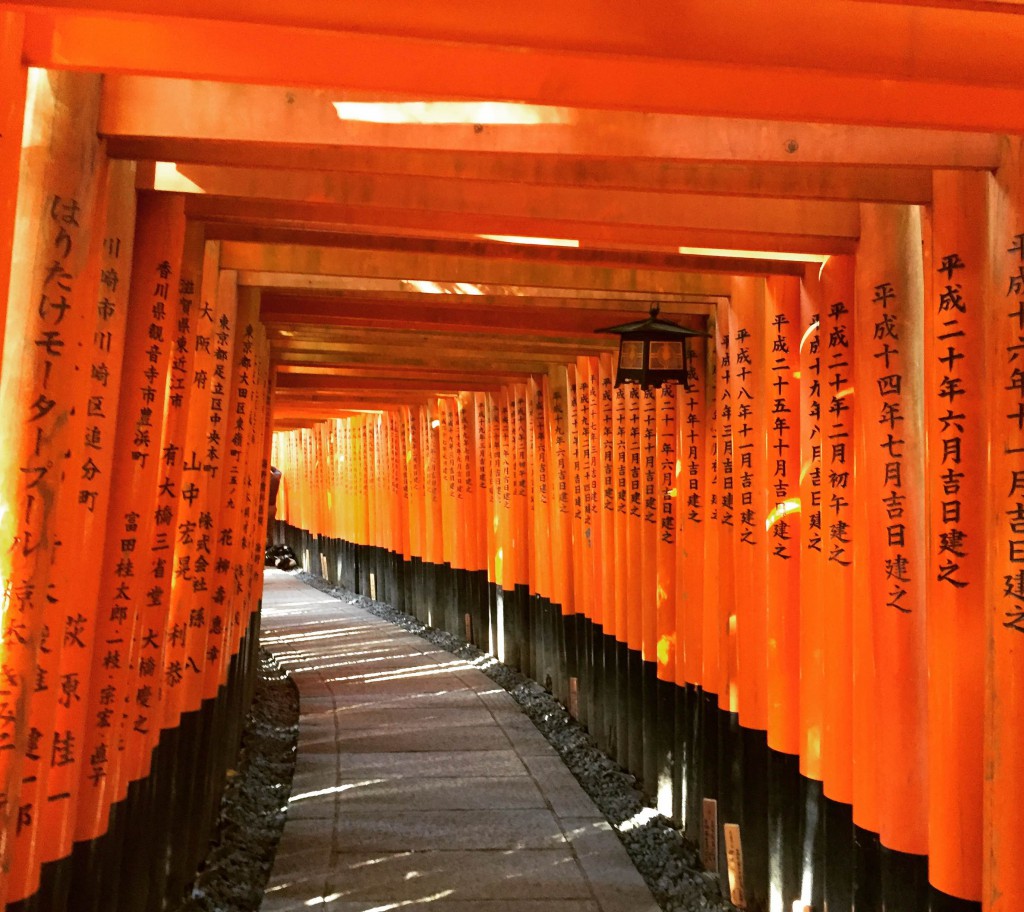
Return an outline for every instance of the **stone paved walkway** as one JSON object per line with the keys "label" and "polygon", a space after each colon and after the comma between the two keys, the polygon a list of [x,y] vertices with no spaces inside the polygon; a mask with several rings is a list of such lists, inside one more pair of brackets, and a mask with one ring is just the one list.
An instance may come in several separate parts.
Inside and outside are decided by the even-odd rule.
{"label": "stone paved walkway", "polygon": [[613,831],[553,750],[507,694],[472,665],[356,607],[323,594],[280,571],[267,570],[262,643],[276,655],[299,687],[301,712],[298,759],[285,829],[262,907],[265,912],[317,909],[345,912],[657,912],[657,906]]}

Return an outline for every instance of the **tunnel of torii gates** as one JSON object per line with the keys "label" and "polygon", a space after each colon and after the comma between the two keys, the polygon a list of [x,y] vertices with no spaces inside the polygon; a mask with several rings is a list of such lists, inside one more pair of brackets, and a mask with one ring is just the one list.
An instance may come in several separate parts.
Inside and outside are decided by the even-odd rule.
{"label": "tunnel of torii gates", "polygon": [[[680,3],[317,4],[179,0],[172,16],[148,0],[0,2],[0,415],[0,904],[16,910],[157,910],[181,893],[202,855],[254,682],[265,541],[289,542],[307,569],[456,632],[550,688],[695,843],[739,904],[774,911],[1024,909],[1024,333],[1024,16],[1017,2],[691,1]],[[644,316],[653,301],[666,316],[706,334],[690,346],[689,387],[614,387],[615,339],[594,330]],[[269,465],[284,472],[277,516],[268,529]]]}

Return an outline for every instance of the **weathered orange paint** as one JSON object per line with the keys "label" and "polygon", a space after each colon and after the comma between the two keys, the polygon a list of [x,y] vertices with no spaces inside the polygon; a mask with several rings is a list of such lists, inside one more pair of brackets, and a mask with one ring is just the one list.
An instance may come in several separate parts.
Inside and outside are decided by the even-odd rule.
{"label": "weathered orange paint", "polygon": [[766,590],[768,543],[765,521],[768,513],[765,468],[767,441],[763,339],[764,280],[738,278],[734,280],[729,327],[731,338],[731,409],[735,550],[734,554],[738,708],[741,723],[746,727],[764,731],[767,727],[768,693],[767,595]]}
{"label": "weathered orange paint", "polygon": [[824,613],[823,632],[824,680],[821,743],[822,777],[826,796],[849,805],[853,800],[852,731],[853,696],[852,655],[853,631],[854,529],[853,454],[854,366],[856,355],[852,320],[854,263],[850,258],[834,257],[821,270],[820,315],[822,482],[822,544],[824,557],[822,607]]}
{"label": "weathered orange paint", "polygon": [[924,356],[924,394],[927,446],[926,480],[930,521],[927,541],[928,793],[929,882],[947,894],[975,901],[982,900],[982,876],[984,752],[985,616],[978,599],[984,591],[985,515],[970,505],[983,502],[989,481],[986,466],[986,393],[983,367],[985,244],[990,176],[983,174],[935,173],[935,204],[932,213],[930,247],[925,247]]}
{"label": "weathered orange paint", "polygon": [[856,287],[858,343],[865,381],[858,391],[858,414],[868,420],[861,426],[870,465],[878,468],[858,481],[857,498],[867,506],[870,563],[861,569],[871,584],[878,709],[871,726],[866,721],[859,733],[872,739],[872,755],[886,758],[878,766],[879,831],[882,844],[895,850],[923,855],[928,852],[927,801],[927,710],[925,498],[923,419],[922,363],[924,300],[920,214],[916,208],[865,204],[863,216],[867,230],[858,256]]}
{"label": "weathered orange paint", "polygon": [[93,614],[66,613],[56,595],[71,595],[56,573],[76,570],[80,558],[61,534],[61,521],[76,518],[77,507],[62,490],[61,475],[74,470],[67,458],[79,410],[84,408],[82,373],[88,370],[93,324],[95,270],[89,269],[93,233],[102,231],[103,215],[96,213],[96,199],[105,176],[101,148],[92,130],[98,111],[99,82],[92,76],[37,73],[32,79],[25,108],[29,139],[21,156],[10,292],[0,397],[8,419],[0,452],[0,541],[0,577],[4,582],[4,635],[0,655],[5,672],[5,721],[0,737],[0,789],[4,798],[0,819],[0,901],[24,899],[36,890],[45,842],[63,835],[68,809],[64,803],[56,820],[44,817],[50,766],[77,764],[79,757],[64,733],[54,742],[59,699],[71,699],[61,686],[61,656],[68,636],[83,653],[67,674],[86,672],[93,638]]}
{"label": "weathered orange paint", "polygon": [[1024,852],[1024,834],[1015,798],[1024,788],[1024,742],[1016,735],[1024,709],[1024,653],[1019,594],[1020,552],[1019,517],[1024,504],[1020,482],[1024,468],[1024,433],[1015,418],[1021,402],[1019,357],[1017,350],[1023,330],[1018,313],[1022,297],[1019,279],[1024,262],[1024,152],[1019,138],[1008,142],[1004,163],[997,173],[993,193],[984,314],[987,397],[986,425],[990,428],[994,445],[989,445],[989,477],[984,501],[986,562],[986,640],[983,877],[983,903],[989,912],[1009,912],[1024,903],[1024,870],[1017,861]]}
{"label": "weathered orange paint", "polygon": [[657,390],[655,401],[656,431],[655,467],[656,501],[656,585],[655,598],[657,675],[660,679],[675,683],[683,683],[676,675],[682,632],[677,623],[677,601],[676,552],[679,547],[678,533],[679,483],[677,444],[677,391],[675,385],[667,384]]}
{"label": "weathered orange paint", "polygon": [[826,625],[823,585],[825,557],[824,553],[822,460],[824,416],[822,412],[823,353],[821,348],[820,317],[826,303],[823,286],[818,279],[818,270],[809,268],[801,284],[800,296],[799,353],[800,386],[799,390],[800,460],[799,493],[801,502],[800,527],[799,640],[800,666],[799,717],[800,739],[800,770],[802,775],[820,782],[823,778],[821,751],[824,722],[825,631]]}
{"label": "weathered orange paint", "polygon": [[[150,403],[148,389],[164,389],[170,358],[170,334],[166,300],[154,289],[166,282],[169,296],[178,283],[185,232],[183,201],[179,198],[141,196],[138,205],[117,428],[113,443],[114,473],[119,483],[113,486],[107,518],[106,541],[135,539],[136,547],[152,552],[156,539],[154,511],[159,501],[160,470],[159,431],[164,422],[164,398],[156,394]],[[90,702],[100,716],[105,714],[104,707],[117,705],[135,695],[136,701],[123,725],[119,713],[110,713],[97,746],[107,758],[104,776],[96,776],[91,793],[87,790],[80,808],[76,839],[94,839],[105,831],[109,806],[124,797],[129,782],[148,768],[150,745],[155,742],[161,708],[155,700],[145,707],[137,702],[138,688],[155,685],[162,668],[165,602],[154,610],[145,608],[149,597],[126,572],[122,550],[108,549],[104,556],[101,599],[109,605],[107,635],[122,642],[121,661],[103,667],[103,673],[94,676]],[[163,344],[149,338],[153,325],[163,329]],[[156,378],[150,383],[151,369],[156,369]],[[149,431],[149,442],[139,435]]]}
{"label": "weathered orange paint", "polygon": [[701,685],[703,681],[704,619],[704,589],[712,584],[703,571],[708,524],[707,505],[708,500],[707,445],[706,438],[709,418],[708,401],[708,342],[702,339],[693,339],[689,344],[689,391],[678,390],[677,453],[681,465],[677,481],[676,510],[677,532],[676,556],[677,630],[681,641],[677,646],[677,683]]}
{"label": "weathered orange paint", "polygon": [[768,547],[766,582],[767,610],[767,698],[766,717],[769,747],[793,755],[800,753],[800,594],[801,564],[800,507],[801,427],[800,392],[801,380],[800,342],[803,331],[800,316],[800,285],[796,279],[770,277],[766,284],[763,355],[764,399],[767,453],[764,477],[768,512],[764,524]]}

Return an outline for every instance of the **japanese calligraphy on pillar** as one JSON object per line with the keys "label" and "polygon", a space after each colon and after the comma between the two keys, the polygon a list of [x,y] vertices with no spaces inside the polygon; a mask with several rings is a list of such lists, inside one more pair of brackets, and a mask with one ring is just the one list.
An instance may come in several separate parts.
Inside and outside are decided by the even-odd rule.
{"label": "japanese calligraphy on pillar", "polygon": [[656,573],[656,594],[658,637],[657,646],[658,674],[664,680],[675,680],[676,666],[676,651],[679,647],[680,635],[677,625],[676,606],[676,547],[677,531],[676,512],[678,500],[677,459],[676,445],[677,441],[677,397],[675,384],[666,384],[657,391],[657,479],[658,515],[657,519],[658,535]]}
{"label": "japanese calligraphy on pillar", "polygon": [[[61,678],[61,650],[92,646],[91,624],[75,605],[65,603],[50,570],[65,556],[59,521],[61,481],[67,457],[68,425],[77,405],[72,386],[86,325],[76,290],[86,244],[82,229],[88,214],[77,199],[53,194],[45,199],[35,273],[30,291],[34,307],[25,324],[30,346],[25,354],[24,386],[8,401],[17,408],[18,429],[9,439],[12,494],[4,525],[13,535],[5,544],[7,566],[0,609],[3,665],[0,669],[0,783],[13,786],[15,795],[1,794],[3,812],[12,800],[14,835],[12,889],[23,895],[33,888],[18,879],[37,877],[37,833],[44,810],[48,774],[78,763],[79,748],[72,730],[55,725],[59,702],[72,699],[75,680]],[[20,765],[11,782],[4,770]]]}
{"label": "japanese calligraphy on pillar", "polygon": [[[939,275],[935,313],[934,357],[937,364],[933,394],[938,400],[935,429],[941,450],[935,463],[936,481],[942,492],[938,515],[933,517],[934,531],[933,553],[938,554],[937,581],[956,589],[966,588],[970,581],[961,574],[961,561],[969,555],[967,537],[963,528],[964,505],[960,495],[964,478],[963,457],[965,424],[969,419],[963,404],[972,384],[968,369],[971,363],[968,359],[971,346],[968,336],[968,302],[962,292],[962,285],[956,281],[957,273],[967,265],[956,252],[943,256],[937,271]],[[1024,428],[1024,399],[1016,413],[1018,431]]]}
{"label": "japanese calligraphy on pillar", "polygon": [[628,461],[629,515],[631,519],[639,520],[642,515],[642,473],[641,468],[642,454],[641,395],[639,388],[634,384],[630,384],[627,395],[628,435]]}
{"label": "japanese calligraphy on pillar", "polygon": [[628,462],[627,453],[627,445],[628,431],[627,426],[628,416],[626,390],[622,385],[614,390],[614,406],[613,411],[614,429],[616,505],[616,513],[622,516],[627,516],[629,507],[629,485],[627,481]]}
{"label": "japanese calligraphy on pillar", "polygon": [[735,505],[734,493],[733,404],[731,389],[731,379],[732,369],[729,334],[725,331],[720,338],[719,355],[719,397],[715,440],[717,488],[718,502],[716,511],[721,526],[733,526]]}
{"label": "japanese calligraphy on pillar", "polygon": [[1004,297],[1008,303],[1003,309],[1005,315],[1000,339],[1003,343],[997,375],[1001,380],[1002,395],[996,397],[1003,407],[997,410],[993,418],[1002,426],[1002,432],[993,433],[993,439],[1001,442],[1002,454],[994,462],[1004,477],[992,477],[993,490],[1006,492],[997,558],[1003,577],[1003,586],[1001,610],[1003,628],[1009,632],[1024,633],[1024,432],[1024,295],[1024,232],[1016,234],[1007,248],[1010,259]]}
{"label": "japanese calligraphy on pillar", "polygon": [[877,419],[880,435],[877,445],[882,454],[882,504],[888,521],[881,544],[886,578],[889,580],[886,606],[901,613],[909,613],[913,610],[907,599],[910,583],[917,568],[913,567],[907,548],[907,527],[904,521],[904,504],[908,495],[904,492],[904,404],[903,400],[904,362],[900,349],[902,328],[897,317],[896,292],[890,282],[876,284],[871,302],[874,325],[874,350],[872,354],[877,361],[876,390],[870,391],[880,404],[880,412]]}
{"label": "japanese calligraphy on pillar", "polygon": [[[146,197],[139,201],[117,422],[113,452],[117,484],[112,487],[107,526],[100,618],[107,650],[91,690],[90,703],[95,707],[89,756],[93,791],[88,815],[93,836],[103,831],[106,809],[125,780],[143,765],[147,746],[154,741],[160,726],[151,716],[159,700],[165,602],[153,610],[151,590],[162,519],[158,490],[162,474],[160,429],[163,423],[170,357],[172,326],[166,309],[172,286],[177,285],[184,230],[183,201]],[[105,352],[112,337],[99,339],[96,345]]]}
{"label": "japanese calligraphy on pillar", "polygon": [[821,410],[822,402],[821,379],[820,326],[818,314],[812,314],[801,341],[801,400],[803,420],[801,424],[802,452],[802,469],[801,500],[806,532],[803,542],[805,550],[822,554],[822,457]]}
{"label": "japanese calligraphy on pillar", "polygon": [[770,316],[769,337],[770,353],[768,369],[768,398],[771,403],[769,427],[770,505],[772,505],[770,532],[772,557],[782,560],[791,560],[795,555],[795,542],[799,543],[799,535],[794,535],[794,524],[788,517],[799,501],[798,473],[799,469],[799,446],[796,438],[800,421],[794,417],[797,407],[797,391],[793,373],[799,371],[795,321],[779,306]]}
{"label": "japanese calligraphy on pillar", "polygon": [[[109,506],[114,462],[114,440],[121,383],[134,226],[134,169],[112,165],[107,217],[108,234],[103,240],[99,263],[99,282],[92,340],[90,374],[86,392],[90,402],[98,395],[106,395],[109,407],[105,416],[87,418],[81,440],[72,442],[73,450],[86,455],[76,499],[87,520],[81,525],[86,540],[97,545],[106,541],[106,511]],[[80,774],[81,784],[94,786],[107,775],[110,746],[106,738],[97,737],[95,724],[85,724],[82,746],[83,765]],[[129,645],[125,637],[110,634],[111,619],[101,611],[96,614],[94,653],[101,668],[128,663]],[[77,838],[87,838],[91,804],[86,803],[80,812]],[[95,681],[88,681],[80,706],[83,712],[93,712],[94,701],[89,697],[89,689],[96,693]],[[97,599],[102,581],[97,579],[90,596]]]}
{"label": "japanese calligraphy on pillar", "polygon": [[824,366],[825,388],[822,392],[822,404],[828,402],[826,415],[821,418],[826,430],[822,446],[822,468],[827,478],[827,561],[834,566],[849,567],[853,561],[852,539],[853,505],[851,498],[853,471],[853,407],[851,397],[853,390],[853,358],[852,325],[849,309],[844,301],[836,301],[828,305],[826,324],[819,331],[823,334],[825,345]]}
{"label": "japanese calligraphy on pillar", "polygon": [[707,453],[705,435],[708,424],[703,340],[694,340],[687,350],[687,374],[689,389],[680,388],[677,392],[678,418],[677,422],[679,474],[677,480],[675,516],[677,527],[677,601],[679,605],[679,624],[682,645],[677,651],[677,682],[700,683],[703,658],[702,637],[704,582],[700,569],[704,564]]}
{"label": "japanese calligraphy on pillar", "polygon": [[641,415],[642,429],[642,438],[643,520],[647,526],[657,526],[659,517],[658,454],[658,421],[657,398],[655,389],[644,389],[642,395],[643,406]]}
{"label": "japanese calligraphy on pillar", "polygon": [[732,370],[736,394],[733,404],[733,434],[735,455],[739,461],[740,515],[739,530],[739,542],[749,546],[756,545],[759,538],[757,525],[761,521],[754,506],[755,494],[755,471],[754,458],[756,454],[755,411],[757,404],[751,388],[755,366],[753,356],[754,347],[748,327],[740,326],[735,333],[735,352]]}
{"label": "japanese calligraphy on pillar", "polygon": [[535,436],[537,483],[537,501],[538,509],[546,510],[550,500],[547,443],[547,423],[543,385],[538,382],[534,394]]}

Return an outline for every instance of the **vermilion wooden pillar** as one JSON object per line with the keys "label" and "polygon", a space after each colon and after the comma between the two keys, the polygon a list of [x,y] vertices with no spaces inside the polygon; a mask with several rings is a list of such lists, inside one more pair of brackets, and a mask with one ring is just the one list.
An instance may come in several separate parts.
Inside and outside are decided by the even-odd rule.
{"label": "vermilion wooden pillar", "polygon": [[[224,448],[220,500],[213,513],[216,535],[213,547],[213,573],[209,596],[205,655],[206,663],[203,699],[213,698],[226,679],[230,661],[259,599],[253,588],[265,534],[259,506],[265,499],[260,487],[266,473],[263,433],[267,423],[263,411],[266,395],[263,379],[266,370],[265,355],[260,351],[259,296],[255,289],[238,287],[233,360],[229,373],[230,397],[222,439]],[[336,442],[337,421],[326,422],[332,446],[328,468],[331,472],[330,494],[337,504],[337,470],[339,466]],[[230,273],[225,280],[236,281]]]}
{"label": "vermilion wooden pillar", "polygon": [[[85,524],[79,531],[80,540],[87,541],[101,554],[106,545],[108,510],[114,495],[115,440],[120,403],[134,243],[136,204],[134,163],[115,162],[109,164],[106,223],[103,233],[96,298],[96,323],[91,350],[92,357],[87,394],[91,402],[103,401],[103,410],[95,408],[81,434],[83,476],[79,488],[79,506],[85,513]],[[122,653],[109,630],[117,621],[108,612],[98,611],[92,653],[93,667],[89,679],[82,684],[81,710],[87,713],[79,748],[83,761],[77,769],[76,808],[72,839],[88,839],[97,826],[95,815],[106,810],[90,797],[106,777],[109,758],[107,739],[104,730],[107,718],[95,704],[96,681],[106,677],[106,669],[113,664],[120,664]],[[103,579],[98,575],[74,581],[85,604],[97,605]]]}
{"label": "vermilion wooden pillar", "polygon": [[93,216],[101,159],[95,128],[99,97],[98,77],[34,71],[26,104],[27,140],[21,159],[0,402],[6,416],[0,450],[0,577],[4,582],[4,615],[0,654],[5,679],[0,736],[0,861],[0,901],[21,899],[35,892],[43,846],[41,841],[42,805],[48,799],[47,778],[50,768],[79,763],[74,746],[64,735],[54,742],[56,710],[61,699],[60,652],[70,634],[86,654],[93,637],[94,614],[73,613],[74,630],[65,630],[66,615],[56,593],[55,566],[76,560],[72,541],[62,539],[59,510],[69,506],[62,492],[75,415],[87,406],[81,374],[88,370],[95,300],[87,275],[91,234],[103,229]]}
{"label": "vermilion wooden pillar", "polygon": [[[927,854],[927,732],[926,591],[923,408],[923,289],[920,214],[916,207],[863,205],[862,236],[857,258],[856,285],[858,381],[858,457],[863,456],[864,473],[858,473],[857,498],[866,508],[867,565],[857,571],[869,584],[878,710],[859,727],[855,758],[864,753],[877,757],[878,818],[881,845],[903,853]],[[872,693],[855,679],[855,694]]]}
{"label": "vermilion wooden pillar", "polygon": [[927,534],[928,796],[929,880],[939,891],[976,902],[982,898],[982,814],[983,800],[985,621],[984,602],[985,514],[972,505],[983,503],[988,486],[984,319],[984,278],[987,260],[986,229],[990,176],[984,173],[936,172],[926,272],[924,366],[925,435],[928,443],[926,477],[930,521]]}
{"label": "vermilion wooden pillar", "polygon": [[54,564],[54,596],[60,602],[65,626],[71,618],[80,627],[82,618],[93,618],[92,629],[64,639],[61,645],[58,699],[52,737],[78,745],[76,762],[52,766],[47,783],[47,800],[41,811],[45,844],[42,861],[52,861],[69,856],[74,838],[75,814],[80,791],[86,784],[92,756],[83,749],[93,724],[89,702],[90,684],[108,654],[108,645],[98,633],[104,620],[97,606],[100,584],[100,563],[93,557],[104,549],[114,453],[112,447],[118,408],[135,215],[134,164],[126,162],[103,163],[105,173],[95,211],[88,265],[82,278],[93,297],[84,302],[87,344],[79,354],[76,377],[88,379],[80,393],[84,402],[69,419],[71,434],[68,461],[58,507],[62,541],[90,543],[88,553],[60,548]]}
{"label": "vermilion wooden pillar", "polygon": [[737,514],[735,483],[735,453],[733,436],[735,408],[731,387],[732,356],[730,328],[732,324],[729,306],[722,303],[718,309],[715,390],[716,400],[716,425],[713,438],[714,448],[715,499],[712,505],[712,518],[717,523],[712,549],[719,569],[716,586],[705,589],[706,619],[717,642],[717,648],[704,650],[706,671],[711,662],[717,669],[717,679],[712,683],[705,673],[705,687],[717,694],[719,709],[729,712],[738,712],[735,669],[736,636],[734,560]]}
{"label": "vermilion wooden pillar", "polygon": [[[150,596],[143,588],[140,575],[145,564],[159,558],[156,515],[161,477],[160,440],[172,340],[172,296],[178,285],[185,227],[184,202],[179,196],[142,195],[139,200],[117,428],[113,444],[115,484],[112,488],[106,538],[119,546],[105,550],[100,598],[106,609],[107,632],[120,656],[106,664],[94,679],[90,697],[103,738],[96,744],[102,758],[88,813],[80,821],[77,838],[94,838],[104,833],[109,805],[123,798],[136,770],[148,767],[148,745],[159,723],[157,694],[159,690],[165,609],[146,610]],[[138,690],[148,686],[153,697],[145,707],[138,702]],[[112,709],[127,704],[127,714]]]}
{"label": "vermilion wooden pillar", "polygon": [[548,424],[543,384],[532,377],[527,387],[533,428],[532,444],[534,523],[532,533],[536,578],[536,594],[547,600],[553,600],[551,582],[552,529],[551,492],[547,430]]}
{"label": "vermilion wooden pillar", "polygon": [[708,422],[707,395],[707,342],[701,339],[690,341],[690,390],[677,389],[678,415],[677,430],[679,438],[677,449],[680,468],[676,491],[677,559],[676,591],[677,609],[677,682],[700,686],[703,679],[703,594],[707,579],[703,572],[707,496],[706,445],[705,438]]}
{"label": "vermilion wooden pillar", "polygon": [[800,405],[800,463],[799,488],[801,507],[800,518],[800,696],[799,705],[800,727],[800,771],[807,779],[822,782],[821,746],[824,721],[824,633],[826,624],[822,586],[824,562],[822,459],[822,360],[820,316],[824,302],[818,277],[819,270],[817,266],[807,272],[801,284],[799,339]]}
{"label": "vermilion wooden pillar", "polygon": [[1024,396],[1024,262],[1024,149],[1019,139],[1009,140],[991,195],[992,206],[985,304],[985,382],[989,405],[984,419],[991,436],[988,450],[990,472],[984,504],[987,568],[985,584],[986,638],[983,881],[983,899],[987,912],[1011,912],[1024,906],[1024,829],[1021,825],[1019,797],[1024,791],[1024,741],[1018,732],[1024,709],[1024,477],[1024,420],[1019,420]]}
{"label": "vermilion wooden pillar", "polygon": [[[719,566],[721,528],[721,463],[722,447],[719,441],[720,383],[718,334],[713,318],[708,328],[711,335],[705,344],[705,393],[706,411],[705,448],[702,454],[705,460],[705,495],[703,513],[706,523],[704,531],[704,547],[698,558],[708,566]],[[702,617],[701,684],[705,694],[718,695],[720,683],[719,588],[719,580],[716,574],[704,579],[701,613]]]}
{"label": "vermilion wooden pillar", "polygon": [[768,541],[767,596],[767,725],[769,745],[781,753],[799,754],[799,653],[801,544],[799,511],[800,503],[800,345],[801,335],[799,282],[794,278],[773,277],[767,281],[764,326],[764,390],[767,438],[766,483],[768,512],[764,524]]}
{"label": "vermilion wooden pillar", "polygon": [[821,753],[825,795],[842,804],[852,803],[852,635],[854,503],[853,430],[854,391],[853,384],[853,264],[851,258],[832,257],[824,267],[820,289],[821,421],[822,449],[822,543],[824,559],[824,636],[823,653],[827,671],[824,681]]}
{"label": "vermilion wooden pillar", "polygon": [[730,331],[731,370],[730,374],[733,482],[735,542],[735,609],[738,655],[738,708],[742,725],[751,729],[766,730],[768,714],[767,685],[767,604],[766,585],[768,541],[765,525],[768,510],[765,471],[767,436],[765,431],[764,362],[764,282],[758,279],[739,278],[733,280]]}

